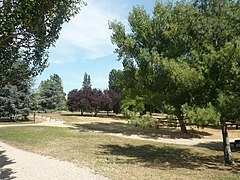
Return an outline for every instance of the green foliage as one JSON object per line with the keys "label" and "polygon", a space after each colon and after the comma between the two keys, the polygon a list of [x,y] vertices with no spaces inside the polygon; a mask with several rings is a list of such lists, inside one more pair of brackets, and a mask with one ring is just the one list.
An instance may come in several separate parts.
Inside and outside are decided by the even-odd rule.
{"label": "green foliage", "polygon": [[217,100],[218,103],[216,107],[219,109],[221,109],[221,113],[225,115],[221,117],[223,117],[225,121],[231,120],[240,121],[240,94],[237,92],[226,92],[224,93],[219,93]]}
{"label": "green foliage", "polygon": [[133,99],[126,99],[122,100],[122,103],[121,101],[123,109],[129,110],[135,112],[135,113],[144,111],[145,109],[143,100],[145,99],[141,97],[136,96],[138,97],[136,97]]}
{"label": "green foliage", "polygon": [[176,3],[176,5],[169,3],[167,5],[157,2],[152,16],[149,15],[143,7],[134,7],[128,18],[131,32],[127,33],[123,23],[115,21],[111,22],[109,26],[113,32],[111,37],[113,44],[118,45],[115,51],[118,55],[119,60],[122,60],[123,66],[124,67],[123,72],[125,82],[123,85],[124,93],[123,98],[127,100],[133,99],[133,102],[136,97],[144,97],[142,101],[144,105],[151,107],[152,112],[154,109],[163,110],[165,105],[172,106],[175,111],[174,113],[179,116],[182,116],[181,107],[184,103],[192,101],[192,95],[196,93],[196,88],[202,85],[202,82],[198,84],[198,82],[204,79],[201,73],[195,68],[190,66],[186,61],[189,51],[187,33],[187,27],[189,24],[189,15],[193,14],[192,6],[187,3],[182,2]]}
{"label": "green foliage", "polygon": [[110,73],[109,72],[109,77],[108,86],[109,90],[113,90],[118,93],[122,93],[121,94],[123,93],[124,82],[125,84],[124,80],[123,71],[119,70],[112,69]]}
{"label": "green foliage", "polygon": [[122,112],[125,118],[127,119],[131,119],[131,118],[136,116],[136,112],[131,111],[126,108],[123,108]]}
{"label": "green foliage", "polygon": [[[68,22],[70,18],[77,14],[85,3],[81,0],[60,0],[56,1],[50,0],[41,1],[35,0],[16,1],[4,0],[0,2],[0,12],[1,16],[0,29],[0,86],[2,87],[18,79],[18,73],[21,72],[21,79],[29,79],[29,77],[35,76],[43,71],[47,64],[48,52],[48,48],[55,43],[59,36],[63,23]],[[21,61],[22,62],[21,66],[15,66],[17,61]]]}
{"label": "green foliage", "polygon": [[84,76],[82,86],[82,88],[91,88],[91,79],[89,74],[85,73]]}
{"label": "green foliage", "polygon": [[6,85],[2,88],[0,90],[0,117],[9,117],[12,119],[17,120],[21,118],[26,118],[29,114],[31,110],[32,106],[31,105],[33,101],[31,97],[32,95],[32,89],[31,91],[32,85],[32,81],[30,80],[26,80],[24,81],[20,81],[16,82],[13,84]]}
{"label": "green foliage", "polygon": [[173,113],[179,117],[183,115],[182,109],[182,105],[187,104],[194,107],[206,107],[210,101],[221,115],[221,119],[239,119],[238,99],[240,90],[240,70],[240,53],[239,49],[240,29],[240,16],[238,11],[240,4],[234,1],[225,1],[227,0],[213,1],[211,0],[205,1],[200,0],[187,2],[183,1],[173,3],[165,3],[157,2],[152,15],[147,14],[146,10],[142,7],[134,7],[130,13],[128,19],[131,31],[127,32],[123,23],[117,21],[113,21],[108,25],[113,32],[111,38],[113,44],[117,45],[116,52],[124,67],[123,72],[125,83],[123,84],[124,94],[124,99],[131,101],[138,97],[143,97],[144,104],[150,105],[156,109],[164,110],[164,106],[173,107]]}
{"label": "green foliage", "polygon": [[215,125],[219,125],[220,123],[220,117],[221,115],[214,106],[210,103],[208,103],[206,107],[195,107],[189,106],[186,104],[185,104],[182,106],[183,110],[184,113],[187,118],[189,118],[189,122],[198,126],[202,126],[202,127],[206,126],[210,124]]}
{"label": "green foliage", "polygon": [[39,98],[38,102],[40,110],[45,110],[43,111],[51,110],[49,111],[60,110],[64,110],[66,107],[66,103],[65,94],[63,90],[62,81],[60,77],[56,74],[50,76],[50,79],[48,79],[44,81],[42,81],[39,87],[38,98]]}
{"label": "green foliage", "polygon": [[129,120],[130,124],[131,124],[137,127],[144,128],[148,127],[151,128],[156,127],[156,120],[151,118],[145,117],[141,116],[143,117],[139,117],[135,116],[133,117]]}

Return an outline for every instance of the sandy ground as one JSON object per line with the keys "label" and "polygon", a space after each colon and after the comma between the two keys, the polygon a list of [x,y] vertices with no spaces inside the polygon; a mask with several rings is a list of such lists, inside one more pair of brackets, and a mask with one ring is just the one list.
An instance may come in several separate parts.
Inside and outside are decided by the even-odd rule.
{"label": "sandy ground", "polygon": [[[15,179],[29,180],[27,179],[42,180],[48,179],[51,180],[78,180],[89,180],[94,179],[101,180],[106,178],[98,174],[96,174],[90,169],[86,167],[78,167],[77,165],[67,162],[54,159],[37,154],[29,152],[24,151],[10,146],[4,143],[0,142],[0,179]],[[160,142],[169,143],[191,145],[196,145],[200,143],[220,142],[223,140],[219,138],[215,139],[178,139],[164,138],[158,137],[154,138],[141,135],[132,135],[128,136],[121,133],[107,133],[100,131],[95,131],[93,132],[103,133],[107,135],[116,136],[127,138]],[[19,126],[47,126],[75,128],[76,130],[80,130],[78,128],[64,124],[64,121],[56,120],[45,119],[43,122],[34,124],[0,125],[0,127]],[[93,130],[80,129],[86,131],[91,131]],[[232,143],[236,138],[230,140]]]}
{"label": "sandy ground", "polygon": [[108,179],[98,174],[95,174],[93,171],[86,167],[79,167],[74,164],[68,162],[62,161],[39,155],[34,153],[28,152],[15,148],[4,143],[0,142],[0,166],[1,168],[0,179],[8,179],[31,180],[31,179],[38,180],[81,180],[103,180]]}
{"label": "sandy ground", "polygon": [[[77,130],[88,131],[106,134],[107,135],[116,136],[126,138],[151,141],[159,142],[176,144],[189,145],[196,145],[201,143],[222,142],[221,131],[222,130],[215,130],[208,128],[204,128],[206,129],[201,131],[210,132],[213,134],[210,136],[206,136],[202,138],[189,138],[191,139],[177,138],[154,137],[143,135],[136,135],[134,134],[130,135],[126,135],[122,133],[109,133],[102,131],[100,131],[85,129],[69,125],[64,124],[64,121],[60,120],[50,119],[46,119],[40,123],[30,124],[16,124],[8,125],[10,124],[4,125],[0,125],[0,127],[19,126],[44,126],[61,127],[65,127],[72,128]],[[236,139],[240,139],[240,130],[231,130],[229,141],[233,143]],[[105,117],[105,119],[98,118],[101,123],[103,119],[105,121],[103,122],[107,122]],[[92,118],[87,118],[86,117],[88,124],[91,119]],[[97,122],[96,120],[93,122]],[[111,122],[113,121],[112,119]]]}

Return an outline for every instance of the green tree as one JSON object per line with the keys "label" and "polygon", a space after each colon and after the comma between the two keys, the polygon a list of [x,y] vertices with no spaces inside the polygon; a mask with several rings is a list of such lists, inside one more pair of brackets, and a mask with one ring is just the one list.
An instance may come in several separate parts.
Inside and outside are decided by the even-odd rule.
{"label": "green tree", "polygon": [[114,69],[112,69],[109,74],[108,86],[109,90],[112,90],[118,93],[122,93],[123,91],[124,84],[123,71]]}
{"label": "green tree", "polygon": [[240,66],[240,48],[239,44],[240,36],[240,16],[238,11],[240,7],[239,1],[232,1],[222,0],[216,1],[210,0],[206,1],[200,0],[196,0],[194,3],[194,7],[198,9],[195,14],[194,22],[189,26],[188,33],[191,39],[190,43],[192,48],[191,51],[191,55],[188,59],[190,64],[197,69],[201,70],[204,77],[204,86],[202,90],[202,100],[198,102],[195,112],[197,112],[198,108],[209,109],[207,104],[211,103],[217,113],[219,113],[219,116],[215,117],[216,121],[220,121],[222,129],[224,154],[226,164],[230,164],[234,163],[232,158],[230,145],[228,137],[227,121],[232,120],[239,121],[240,110],[239,105],[240,105],[239,92],[239,80],[240,76],[239,72]]}
{"label": "green tree", "polygon": [[[239,85],[240,53],[239,43],[240,37],[240,16],[239,12],[240,4],[238,1],[218,0],[194,0],[187,2],[176,2],[175,4],[169,3],[165,4],[157,2],[152,16],[148,15],[143,7],[135,7],[129,16],[129,22],[132,33],[127,33],[122,23],[114,21],[110,23],[110,27],[113,31],[112,37],[112,42],[117,45],[116,52],[123,63],[124,68],[129,66],[134,77],[130,80],[136,84],[135,91],[141,97],[145,97],[144,101],[149,98],[155,97],[159,100],[153,104],[161,109],[165,106],[171,107],[172,112],[178,117],[182,131],[186,131],[183,116],[187,114],[196,124],[205,125],[212,123],[217,124],[221,124],[222,129],[225,163],[229,164],[233,163],[228,135],[226,122],[230,120],[238,121],[240,113]],[[210,116],[205,116],[207,111]]]}
{"label": "green tree", "polygon": [[[183,27],[180,26],[187,24],[188,16],[183,13],[192,7],[190,6],[179,3],[175,6],[170,3],[165,5],[157,1],[154,11],[153,16],[148,15],[146,11],[143,7],[134,7],[128,19],[132,32],[127,34],[124,25],[120,22],[114,21],[110,23],[110,29],[114,30],[111,38],[113,43],[117,45],[117,47],[115,51],[118,55],[120,61],[121,59],[124,67],[124,79],[127,80],[125,88],[130,99],[135,99],[136,97],[140,97],[144,103],[153,108],[162,110],[165,104],[173,106],[174,111],[173,113],[178,117],[182,132],[187,132],[183,118],[181,107],[189,97],[189,93],[186,88],[178,86],[178,93],[172,93],[175,80],[171,85],[168,78],[173,78],[173,74],[169,74],[172,72],[168,62],[171,62],[175,69],[182,69],[175,62],[183,55],[185,55],[188,50],[182,41],[185,41],[183,30],[180,35],[176,30]],[[187,64],[185,64],[184,68],[188,69]],[[176,26],[179,21],[181,24]],[[178,99],[180,100],[173,101],[173,99]],[[159,102],[155,102],[157,98]]]}
{"label": "green tree", "polygon": [[[55,43],[59,36],[62,24],[69,21],[71,17],[77,14],[84,3],[82,0],[43,0],[45,1],[31,0],[22,1],[16,0],[13,1],[9,0],[0,1],[0,12],[1,16],[0,31],[0,85],[1,87],[17,79],[18,71],[22,73],[21,77],[22,79],[31,77],[36,75],[43,71],[47,64],[48,48]],[[17,66],[17,71],[12,70],[17,61],[22,61],[21,66]]]}
{"label": "green tree", "polygon": [[30,80],[26,80],[24,81],[17,81],[11,84],[6,85],[2,88],[0,90],[0,116],[5,117],[10,117],[11,119],[18,120],[19,118],[23,118],[26,119],[26,118],[29,114],[31,110],[32,98],[31,100],[32,93],[32,89],[31,91],[32,85],[32,81]]}
{"label": "green tree", "polygon": [[64,110],[66,107],[66,103],[65,94],[63,90],[62,81],[60,77],[56,74],[50,76],[50,79],[45,80],[40,83],[39,90],[38,94],[39,98],[38,102],[41,110],[47,111],[48,110],[52,111],[59,110]]}
{"label": "green tree", "polygon": [[91,80],[90,75],[85,72],[82,85],[82,88],[91,88]]}
{"label": "green tree", "polygon": [[56,110],[62,110],[66,109],[66,97],[65,99],[66,94],[63,89],[63,86],[61,78],[58,76],[60,75],[54,74],[51,77],[50,75],[50,79],[53,83],[54,88],[58,95],[54,98],[56,98],[55,100],[57,101],[57,105]]}

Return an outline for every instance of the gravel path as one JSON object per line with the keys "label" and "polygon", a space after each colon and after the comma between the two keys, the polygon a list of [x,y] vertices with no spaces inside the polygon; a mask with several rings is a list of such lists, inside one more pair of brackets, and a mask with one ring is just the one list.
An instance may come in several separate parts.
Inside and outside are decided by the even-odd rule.
{"label": "gravel path", "polygon": [[[47,179],[52,180],[90,180],[95,179],[97,180],[108,179],[98,174],[95,174],[92,170],[86,167],[79,167],[75,164],[50,158],[33,153],[24,151],[13,147],[1,142],[0,143],[0,180],[5,179],[19,179],[26,180],[30,179],[39,180],[43,180]],[[222,139],[178,139],[158,138],[160,137],[155,138],[144,136],[134,135],[128,136],[121,133],[106,133],[102,131],[95,131],[93,132],[103,133],[107,135],[116,136],[127,138],[160,142],[171,143],[175,144],[196,145],[201,143],[220,142]],[[65,127],[69,127],[77,129],[76,127],[65,125],[63,121],[54,121],[46,120],[45,122],[39,123],[34,124],[0,125],[0,127],[19,126],[46,126]],[[81,129],[87,131],[91,131],[93,130]],[[229,140],[234,142],[234,139]]]}
{"label": "gravel path", "polygon": [[103,180],[108,179],[98,174],[95,174],[93,171],[86,167],[79,167],[75,164],[50,158],[33,153],[24,151],[13,147],[1,142],[0,143],[0,179],[8,179],[31,180],[31,179],[38,180],[95,180]]}
{"label": "gravel path", "polygon": [[[91,132],[102,133],[108,135],[121,137],[130,139],[134,139],[152,141],[166,143],[174,144],[189,145],[195,145],[203,143],[218,143],[222,142],[222,138],[218,139],[205,139],[193,138],[189,139],[177,138],[176,139],[170,138],[154,137],[143,135],[126,135],[122,133],[109,133],[107,132],[94,130],[81,128],[69,125],[64,124],[64,121],[56,120],[58,121],[52,120],[46,120],[40,123],[30,124],[22,124],[4,125],[0,125],[0,127],[19,126],[43,126],[62,127],[66,127],[76,129],[78,129],[82,131],[87,131]],[[232,142],[240,138],[230,138],[229,141]]]}

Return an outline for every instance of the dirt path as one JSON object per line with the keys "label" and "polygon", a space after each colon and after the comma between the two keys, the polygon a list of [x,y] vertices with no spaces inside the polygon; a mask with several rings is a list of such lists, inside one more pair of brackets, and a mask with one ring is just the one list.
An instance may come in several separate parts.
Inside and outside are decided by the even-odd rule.
{"label": "dirt path", "polygon": [[[106,178],[100,175],[96,174],[90,169],[86,167],[78,167],[77,165],[67,162],[54,159],[37,154],[29,152],[24,151],[10,146],[4,143],[0,142],[0,179],[20,179],[24,180],[28,179],[43,180],[41,179],[60,180],[58,179],[65,180],[73,179],[89,180],[94,179],[101,180]],[[136,135],[132,135],[128,136],[121,133],[108,133],[101,131],[96,131],[85,129],[78,128],[73,126],[67,125],[64,124],[64,121],[46,120],[42,122],[34,124],[24,124],[0,125],[0,127],[19,126],[45,126],[64,127],[73,128],[76,130],[96,132],[99,133],[103,133],[107,135],[116,136],[126,138],[152,141],[168,143],[187,145],[195,145],[203,143],[220,142],[223,140],[219,139],[178,139],[162,138],[158,137],[156,138],[145,136]],[[229,140],[234,142],[234,139]]]}
{"label": "dirt path", "polygon": [[93,171],[86,167],[79,167],[76,165],[68,162],[62,161],[39,155],[34,153],[28,152],[15,148],[4,143],[0,142],[0,179],[11,179],[28,180],[26,179],[43,180],[47,179],[54,180],[80,180],[78,179],[85,180],[105,180],[106,178],[100,175],[94,173]]}
{"label": "dirt path", "polygon": [[[166,143],[174,144],[189,145],[195,145],[205,143],[218,143],[222,142],[222,139],[221,138],[217,139],[204,139],[194,138],[190,139],[178,138],[175,139],[171,138],[165,138],[157,137],[155,138],[150,136],[142,135],[126,135],[122,133],[110,133],[102,131],[98,131],[94,130],[81,128],[69,125],[64,124],[64,121],[58,120],[46,120],[40,123],[30,124],[26,124],[0,125],[0,127],[19,126],[44,126],[61,127],[65,127],[72,128],[77,130],[86,131],[92,132],[101,133],[108,135],[126,138],[133,139],[143,140],[159,142]],[[236,138],[229,138],[230,142],[234,142]]]}

